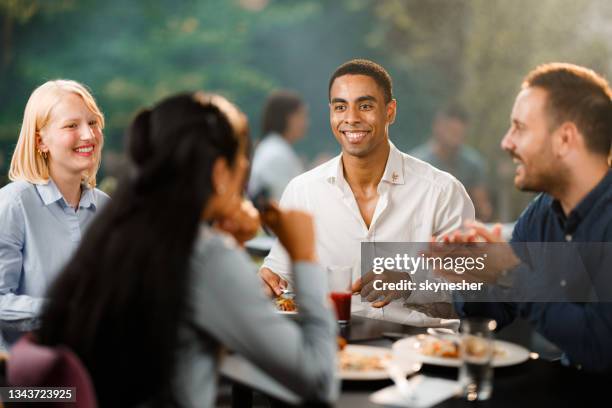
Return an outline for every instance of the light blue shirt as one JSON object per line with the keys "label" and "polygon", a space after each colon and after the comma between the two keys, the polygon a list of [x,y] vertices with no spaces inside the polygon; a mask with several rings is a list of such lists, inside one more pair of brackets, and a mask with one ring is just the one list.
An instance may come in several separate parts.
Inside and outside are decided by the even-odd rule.
{"label": "light blue shirt", "polygon": [[37,317],[43,304],[46,290],[79,245],[85,229],[99,210],[110,198],[99,189],[91,189],[84,186],[77,211],[70,207],[53,181],[49,180],[47,184],[38,185],[23,181],[12,182],[0,190],[0,321],[9,322]]}
{"label": "light blue shirt", "polygon": [[248,188],[248,193],[252,196],[256,195],[263,188],[267,188],[273,200],[279,201],[286,186],[293,178],[304,172],[304,168],[301,160],[289,142],[279,134],[273,133],[266,136],[259,144],[255,150],[253,158],[251,171]]}
{"label": "light blue shirt", "polygon": [[[307,401],[333,401],[338,395],[339,385],[334,376],[336,364],[336,322],[327,297],[326,286],[320,283],[326,279],[325,271],[318,265],[306,262],[292,263],[300,320],[300,324],[276,313],[271,301],[258,288],[259,283],[255,265],[231,237],[202,224],[190,262],[190,282],[187,298],[191,320],[184,323],[180,339],[182,347],[178,355],[175,383],[175,392],[182,407],[214,407],[217,393],[217,378],[224,349],[229,349],[241,355],[268,375]],[[209,334],[209,341],[204,341],[199,332]]]}

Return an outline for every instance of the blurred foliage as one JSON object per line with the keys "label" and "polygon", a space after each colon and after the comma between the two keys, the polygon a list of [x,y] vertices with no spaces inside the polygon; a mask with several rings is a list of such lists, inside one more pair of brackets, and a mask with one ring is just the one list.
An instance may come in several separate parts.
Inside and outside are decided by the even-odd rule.
{"label": "blurred foliage", "polygon": [[[515,167],[499,147],[501,138],[509,126],[509,118],[514,98],[526,73],[539,64],[554,61],[565,61],[588,66],[609,76],[612,50],[601,41],[605,38],[600,31],[595,36],[575,28],[588,25],[589,13],[603,4],[586,0],[542,0],[535,2],[524,0],[515,0],[511,2],[500,2],[493,8],[488,0],[474,0],[469,2],[470,24],[465,43],[465,52],[462,64],[465,75],[459,97],[470,110],[473,117],[471,143],[484,153],[502,185],[511,185]],[[501,205],[500,212],[507,214],[506,218],[511,218],[520,212],[530,197],[514,189],[504,189],[497,192],[502,195],[499,200]]]}
{"label": "blurred foliage", "polygon": [[484,154],[489,163],[492,189],[496,195],[498,217],[504,221],[515,219],[531,197],[512,188],[514,167],[506,154],[501,151],[499,144],[509,125],[509,114],[523,77],[538,64],[554,61],[565,61],[588,66],[610,78],[612,73],[612,3],[605,0],[541,0],[536,2],[528,0],[501,1],[481,0],[382,0],[370,2],[377,15],[388,24],[377,26],[374,30],[377,45],[392,44],[396,57],[402,66],[416,66],[417,72],[433,72],[436,80],[428,90],[439,104],[447,100],[459,100],[466,108],[471,116],[469,142]]}
{"label": "blurred foliage", "polygon": [[310,108],[311,125],[308,137],[298,143],[297,150],[310,159],[321,151],[338,152],[338,148],[328,128],[327,81],[334,68],[349,58],[364,57],[378,61],[390,71],[398,104],[398,117],[390,132],[393,140],[404,151],[427,139],[432,118],[437,108],[451,99],[463,102],[472,115],[470,143],[482,151],[489,160],[497,189],[501,218],[512,219],[524,205],[525,195],[515,193],[507,174],[507,161],[497,145],[507,126],[509,113],[522,77],[537,64],[553,60],[564,60],[587,65],[609,76],[611,70],[612,4],[605,0],[385,0],[296,0],[291,2],[279,0],[160,0],[106,1],[84,0],[0,0],[0,174],[6,174],[9,156],[16,140],[25,104],[31,91],[46,80],[63,77],[81,81],[91,88],[107,118],[106,151],[122,149],[124,131],[136,110],[172,93],[185,90],[202,89],[223,93],[244,109],[251,121],[252,135],[258,137],[259,116],[265,96],[276,87],[290,87],[302,93]]}

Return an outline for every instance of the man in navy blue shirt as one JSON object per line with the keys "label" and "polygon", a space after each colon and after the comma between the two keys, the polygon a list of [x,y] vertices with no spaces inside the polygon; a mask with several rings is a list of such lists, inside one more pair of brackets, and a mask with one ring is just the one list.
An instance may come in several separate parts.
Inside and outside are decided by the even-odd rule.
{"label": "man in navy blue shirt", "polygon": [[[512,242],[612,242],[612,174],[608,162],[612,137],[612,91],[604,79],[589,69],[569,64],[552,63],[538,67],[525,78],[512,110],[511,125],[500,146],[512,156],[516,169],[514,185],[522,191],[541,192],[519,218],[513,231]],[[531,322],[539,332],[561,349],[570,362],[590,371],[612,371],[612,303],[605,302],[517,302],[513,303],[455,302],[455,309],[460,316],[479,316],[496,319],[500,328],[519,316]],[[489,231],[481,225],[473,224],[471,230],[464,234],[455,233],[451,240],[459,242],[478,239],[490,242],[502,242],[499,227]],[[612,273],[612,267],[609,263],[604,273]],[[608,251],[602,255],[610,260]]]}

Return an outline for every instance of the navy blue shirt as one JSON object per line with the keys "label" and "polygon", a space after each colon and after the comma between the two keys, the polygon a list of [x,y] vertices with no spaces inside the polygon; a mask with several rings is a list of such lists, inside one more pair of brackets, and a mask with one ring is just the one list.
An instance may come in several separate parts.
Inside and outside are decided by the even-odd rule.
{"label": "navy blue shirt", "polygon": [[[462,316],[482,316],[496,319],[500,328],[513,321],[515,317],[520,316],[531,322],[539,333],[558,346],[574,364],[578,364],[590,371],[612,371],[612,303],[601,302],[593,303],[574,303],[570,302],[544,303],[464,303],[459,302],[455,305]],[[562,210],[560,203],[548,194],[541,194],[532,202],[519,218],[513,232],[512,242],[612,242],[612,169],[607,174],[593,190],[566,216]]]}
{"label": "navy blue shirt", "polygon": [[519,242],[560,242],[564,241],[583,242],[612,242],[612,170],[610,170],[598,185],[566,216],[563,211],[559,202],[547,194],[540,194],[527,208],[519,218],[513,232],[512,241]]}

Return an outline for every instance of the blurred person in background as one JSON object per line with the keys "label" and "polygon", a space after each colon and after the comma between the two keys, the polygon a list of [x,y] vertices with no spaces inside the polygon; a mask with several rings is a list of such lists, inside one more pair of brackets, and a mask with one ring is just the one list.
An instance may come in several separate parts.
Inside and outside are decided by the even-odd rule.
{"label": "blurred person in background", "polygon": [[[259,288],[256,267],[239,245],[254,235],[259,227],[258,214],[252,207],[244,208],[242,195],[248,170],[246,117],[232,104],[220,96],[198,92],[173,96],[136,115],[129,133],[127,152],[131,165],[130,176],[121,181],[105,212],[94,222],[78,251],[51,288],[38,335],[41,345],[69,347],[80,358],[90,373],[101,406],[125,407],[148,406],[213,407],[216,395],[219,365],[225,349],[237,352],[307,401],[329,401],[337,391],[335,380],[336,329],[324,288],[316,283],[326,278],[323,271],[315,262],[314,231],[311,216],[299,211],[281,211],[274,207],[266,212],[265,221],[276,234],[290,255],[296,279],[296,299],[300,308],[301,324],[281,316]],[[231,235],[222,230],[227,219],[233,220],[234,228]],[[169,211],[180,208],[180,215]]]}
{"label": "blurred person in background", "polygon": [[[474,220],[474,207],[465,189],[456,178],[400,151],[390,142],[389,127],[395,121],[397,102],[394,98],[391,77],[383,67],[370,60],[356,59],[344,63],[335,70],[328,83],[330,122],[332,132],[341,148],[341,153],[327,162],[293,179],[285,189],[280,204],[284,208],[298,208],[312,213],[316,224],[317,253],[324,266],[347,266],[353,269],[354,289],[369,301],[364,305],[354,303],[360,314],[370,317],[423,326],[443,324],[437,319],[432,319],[397,302],[389,304],[391,300],[383,293],[370,292],[372,285],[362,285],[360,270],[361,242],[428,242],[432,235],[458,228],[467,220]],[[268,294],[278,296],[292,279],[290,259],[277,242],[272,248],[259,272]],[[325,280],[318,283],[326,287]]]}
{"label": "blurred person in background", "polygon": [[304,165],[292,146],[305,135],[308,127],[308,108],[299,95],[292,91],[283,90],[272,93],[267,100],[264,109],[262,119],[262,131],[263,137],[257,146],[255,150],[248,188],[249,194],[252,198],[265,188],[269,193],[269,197],[278,201],[290,180],[304,172]]}
{"label": "blurred person in background", "polygon": [[108,199],[107,195],[95,188],[103,143],[104,118],[90,92],[81,84],[68,80],[54,80],[41,85],[31,95],[25,108],[22,126],[10,166],[9,177],[13,182],[0,189],[0,326],[4,341],[10,345],[23,330],[31,329],[42,307],[46,290],[79,244],[86,228]]}
{"label": "blurred person in background", "polygon": [[432,134],[429,141],[409,152],[413,156],[429,163],[441,170],[448,172],[459,179],[466,189],[474,204],[477,218],[485,222],[490,220],[493,214],[493,210],[487,187],[487,177],[486,164],[477,150],[465,144],[466,133],[469,123],[468,115],[462,107],[452,103],[436,113],[432,126]]}

